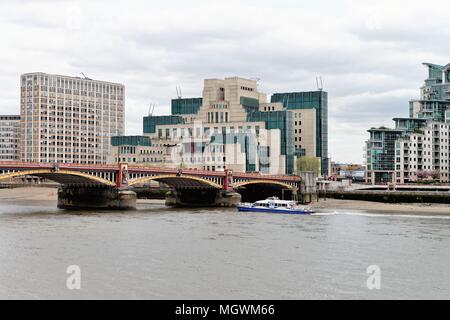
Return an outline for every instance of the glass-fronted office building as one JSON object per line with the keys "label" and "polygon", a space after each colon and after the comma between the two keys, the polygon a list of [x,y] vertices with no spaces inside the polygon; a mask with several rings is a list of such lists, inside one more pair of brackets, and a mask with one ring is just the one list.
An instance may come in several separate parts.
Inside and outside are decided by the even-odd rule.
{"label": "glass-fronted office building", "polygon": [[328,93],[324,91],[320,91],[300,92],[276,93],[271,96],[271,102],[280,102],[286,110],[311,109],[315,109],[316,111],[316,157],[321,158],[321,170],[323,175],[328,175],[328,97]]}

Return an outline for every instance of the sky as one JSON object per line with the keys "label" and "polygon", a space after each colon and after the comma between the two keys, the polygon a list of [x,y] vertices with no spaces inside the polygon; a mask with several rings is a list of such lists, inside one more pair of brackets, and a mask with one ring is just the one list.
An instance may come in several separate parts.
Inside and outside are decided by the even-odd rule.
{"label": "sky", "polygon": [[156,104],[154,115],[170,114],[170,100],[176,97],[176,86],[181,86],[183,97],[198,97],[202,95],[203,79],[236,76],[260,79],[259,90],[266,93],[317,90],[316,77],[322,77],[324,90],[329,93],[329,151],[332,161],[362,163],[364,142],[368,137],[367,128],[378,126],[393,126],[392,117],[408,115],[408,100],[419,98],[419,89],[427,75],[423,62],[446,64],[450,62],[450,21],[448,17],[450,1],[408,1],[394,0],[360,1],[289,1],[199,0],[179,1],[133,0],[125,1],[105,0],[91,1],[40,0],[0,0],[0,7],[0,114],[19,114],[19,81],[21,73],[43,72],[77,76],[82,72],[92,79],[123,83],[126,87],[126,134],[142,134],[142,117],[148,114],[149,104]]}

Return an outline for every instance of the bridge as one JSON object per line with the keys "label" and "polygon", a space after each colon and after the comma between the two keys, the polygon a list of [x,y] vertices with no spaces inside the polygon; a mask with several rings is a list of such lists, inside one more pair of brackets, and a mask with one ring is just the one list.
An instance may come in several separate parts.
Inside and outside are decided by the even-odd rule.
{"label": "bridge", "polygon": [[279,175],[269,175],[254,173],[233,172],[229,170],[219,171],[209,171],[193,169],[182,169],[158,167],[134,166],[123,163],[116,165],[95,165],[55,163],[0,162],[0,182],[17,177],[32,176],[55,181],[61,185],[58,192],[58,207],[67,209],[86,207],[111,208],[115,207],[124,209],[135,207],[136,195],[132,190],[136,186],[144,185],[154,181],[165,184],[171,188],[171,192],[166,196],[166,205],[203,205],[232,206],[241,200],[241,194],[257,193],[262,197],[265,189],[269,196],[275,191],[287,191],[295,196],[300,188],[301,179],[297,176]]}

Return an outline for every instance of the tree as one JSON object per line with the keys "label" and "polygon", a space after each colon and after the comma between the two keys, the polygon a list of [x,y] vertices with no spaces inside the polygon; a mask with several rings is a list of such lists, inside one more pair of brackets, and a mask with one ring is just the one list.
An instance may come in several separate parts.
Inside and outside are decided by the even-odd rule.
{"label": "tree", "polygon": [[299,173],[303,171],[310,171],[314,172],[317,176],[320,174],[320,159],[321,158],[308,156],[304,156],[297,159],[296,168],[297,172]]}

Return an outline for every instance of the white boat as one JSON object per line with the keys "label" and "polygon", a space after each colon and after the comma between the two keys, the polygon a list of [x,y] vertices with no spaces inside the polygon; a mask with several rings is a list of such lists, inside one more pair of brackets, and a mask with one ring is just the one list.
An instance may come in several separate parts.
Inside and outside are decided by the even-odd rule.
{"label": "white boat", "polygon": [[237,207],[238,211],[259,212],[281,213],[288,214],[310,214],[315,212],[309,207],[299,206],[295,201],[289,200],[280,200],[276,197],[270,197],[265,200],[260,200],[253,203],[240,203]]}

